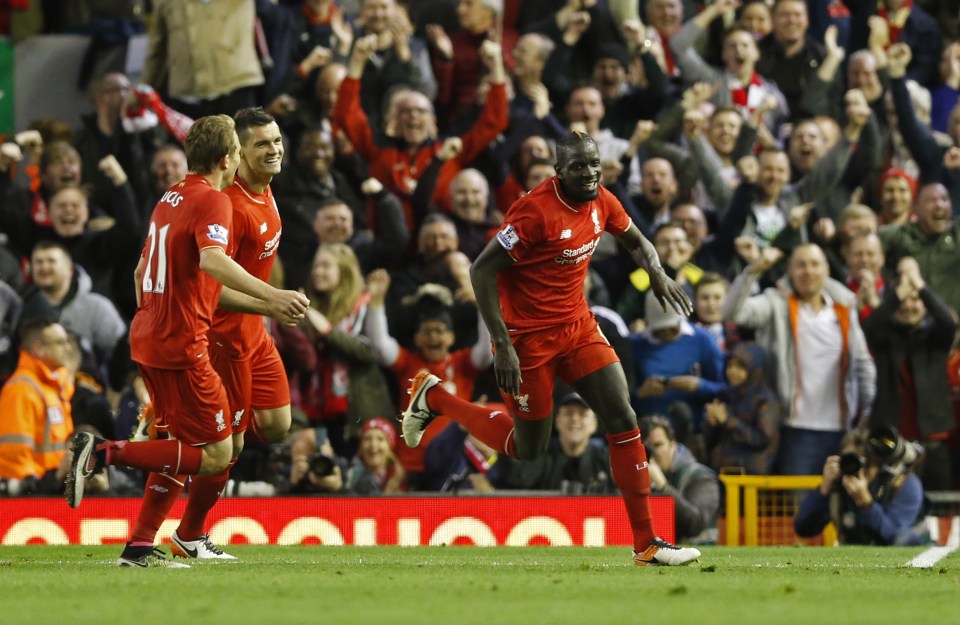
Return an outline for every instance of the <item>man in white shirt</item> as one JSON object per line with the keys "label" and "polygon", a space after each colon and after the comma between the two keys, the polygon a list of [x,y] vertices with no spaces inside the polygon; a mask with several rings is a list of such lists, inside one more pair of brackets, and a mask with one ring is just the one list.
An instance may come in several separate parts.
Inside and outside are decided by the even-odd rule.
{"label": "man in white shirt", "polygon": [[776,262],[780,254],[771,248],[750,265],[733,283],[724,306],[724,319],[756,330],[757,343],[776,355],[776,386],[788,417],[783,428],[777,465],[779,473],[790,475],[817,475],[828,456],[838,453],[840,440],[846,431],[864,423],[876,392],[876,370],[859,323],[855,295],[839,283],[829,278],[827,260],[822,250],[814,244],[805,244],[796,248],[790,258],[787,276],[759,295],[749,296],[758,278]]}

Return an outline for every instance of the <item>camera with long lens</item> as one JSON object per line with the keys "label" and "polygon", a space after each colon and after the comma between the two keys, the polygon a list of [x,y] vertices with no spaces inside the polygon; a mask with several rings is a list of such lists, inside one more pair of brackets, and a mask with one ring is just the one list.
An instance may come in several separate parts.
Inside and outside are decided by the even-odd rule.
{"label": "camera with long lens", "polygon": [[[898,434],[895,428],[887,426],[878,426],[869,431],[866,446],[866,452],[868,456],[880,461],[888,472],[898,474],[910,467],[918,460],[923,451],[922,446],[915,442],[908,441]],[[867,466],[867,458],[859,453],[850,451],[840,455],[840,470],[843,475],[856,475]]]}
{"label": "camera with long lens", "polygon": [[867,441],[867,449],[868,453],[882,462],[886,470],[895,473],[900,473],[914,465],[923,453],[923,447],[917,442],[908,441],[901,436],[895,428],[887,426],[879,426],[871,429]]}
{"label": "camera with long lens", "polygon": [[326,477],[333,474],[335,465],[334,459],[327,455],[317,452],[310,456],[308,460],[309,472],[318,477]]}

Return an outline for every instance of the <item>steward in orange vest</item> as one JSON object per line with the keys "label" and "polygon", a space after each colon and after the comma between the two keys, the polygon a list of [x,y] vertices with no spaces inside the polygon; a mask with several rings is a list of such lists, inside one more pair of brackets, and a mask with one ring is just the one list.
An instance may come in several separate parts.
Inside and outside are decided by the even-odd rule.
{"label": "steward in orange vest", "polygon": [[21,480],[35,478],[41,482],[26,490],[36,492],[60,492],[66,473],[60,469],[73,428],[71,401],[74,391],[73,378],[64,366],[72,349],[67,331],[53,319],[27,319],[21,325],[21,349],[17,368],[0,391],[0,478]]}

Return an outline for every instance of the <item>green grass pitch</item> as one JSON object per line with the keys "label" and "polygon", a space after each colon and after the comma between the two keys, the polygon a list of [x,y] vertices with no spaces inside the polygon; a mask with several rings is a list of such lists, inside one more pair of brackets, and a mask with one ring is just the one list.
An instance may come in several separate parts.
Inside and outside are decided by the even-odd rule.
{"label": "green grass pitch", "polygon": [[681,568],[634,568],[628,549],[568,547],[488,548],[466,547],[414,547],[233,546],[229,550],[241,559],[234,563],[195,563],[191,570],[118,568],[114,565],[120,546],[46,546],[0,547],[0,623],[15,625],[141,624],[372,625],[532,625],[617,623],[769,625],[802,624],[960,624],[960,553],[954,552],[927,570],[904,567],[923,548],[816,547],[705,548],[700,562]]}

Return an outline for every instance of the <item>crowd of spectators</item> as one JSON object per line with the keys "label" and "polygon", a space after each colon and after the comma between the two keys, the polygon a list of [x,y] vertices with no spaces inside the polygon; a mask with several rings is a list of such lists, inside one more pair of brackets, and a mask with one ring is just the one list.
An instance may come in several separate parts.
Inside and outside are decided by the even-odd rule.
{"label": "crowd of spectators", "polygon": [[[0,478],[50,482],[62,472],[54,454],[73,428],[111,429],[114,438],[137,434],[133,414],[150,406],[124,338],[135,309],[132,278],[150,209],[187,170],[180,143],[192,118],[258,104],[277,118],[289,149],[273,190],[284,225],[274,282],[308,293],[312,308],[299,328],[271,326],[290,377],[295,427],[285,445],[250,444],[234,471],[235,482],[267,482],[266,492],[375,492],[541,489],[600,494],[611,489],[602,431],[583,400],[558,388],[555,441],[544,458],[531,465],[502,459],[447,419],[437,419],[418,449],[407,449],[397,433],[406,379],[425,369],[443,378],[449,391],[479,404],[498,399],[487,332],[479,320],[467,270],[515,200],[553,174],[553,144],[572,129],[589,133],[598,143],[605,184],[655,246],[667,273],[688,291],[696,310],[689,320],[664,310],[651,295],[649,277],[606,234],[596,246],[584,295],[622,360],[645,428],[655,489],[676,498],[685,541],[715,536],[719,473],[821,474],[848,432],[890,425],[925,448],[916,470],[926,489],[947,490],[960,486],[960,349],[956,346],[960,249],[960,48],[956,9],[943,0],[292,0],[154,0],[47,7],[47,3],[9,3],[0,9],[0,31],[17,39],[44,33],[84,33],[92,39],[83,71],[93,110],[76,129],[51,118],[34,119],[0,145],[0,371],[6,381],[0,400]],[[25,411],[35,382],[14,371],[18,362],[74,406],[45,410],[56,441],[35,436]],[[110,61],[132,35],[145,32],[149,43],[143,75],[128,77]],[[78,365],[48,352],[68,332]],[[33,409],[47,405],[47,391],[37,388]],[[109,476],[123,486],[132,476]]]}

